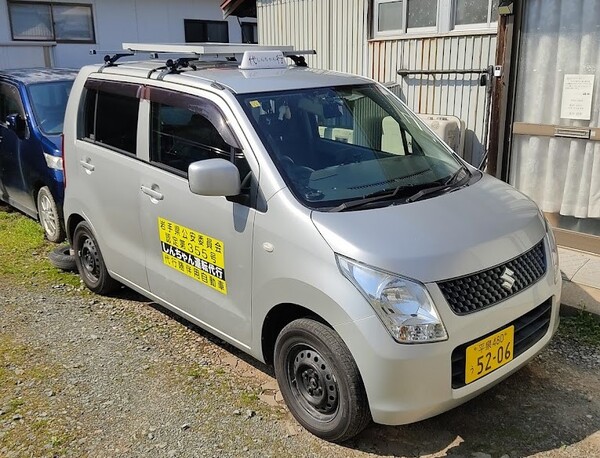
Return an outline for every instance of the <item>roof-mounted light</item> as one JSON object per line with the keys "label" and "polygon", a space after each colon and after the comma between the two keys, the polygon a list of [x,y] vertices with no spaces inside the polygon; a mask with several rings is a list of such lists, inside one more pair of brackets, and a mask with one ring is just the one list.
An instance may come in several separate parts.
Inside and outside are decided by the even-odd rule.
{"label": "roof-mounted light", "polygon": [[269,69],[278,69],[287,68],[287,63],[284,55],[282,51],[279,50],[275,51],[248,51],[244,52],[242,60],[239,66],[240,70]]}

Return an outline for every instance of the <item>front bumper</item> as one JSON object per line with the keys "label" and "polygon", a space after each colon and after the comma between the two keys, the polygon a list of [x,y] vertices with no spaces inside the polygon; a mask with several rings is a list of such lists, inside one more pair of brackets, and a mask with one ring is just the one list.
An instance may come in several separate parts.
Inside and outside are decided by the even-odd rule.
{"label": "front bumper", "polygon": [[[561,282],[555,284],[551,268],[545,276],[528,289],[487,309],[459,317],[451,312],[436,284],[427,285],[441,315],[449,335],[448,341],[425,344],[399,344],[394,341],[376,316],[337,326],[337,330],[348,345],[359,367],[368,396],[372,417],[376,423],[392,425],[407,424],[437,415],[469,400],[498,383],[523,366],[545,347],[558,328]],[[550,315],[547,330],[538,340],[507,364],[469,384],[453,388],[452,371],[452,355],[454,350],[506,326],[540,306],[547,300],[550,305]]]}

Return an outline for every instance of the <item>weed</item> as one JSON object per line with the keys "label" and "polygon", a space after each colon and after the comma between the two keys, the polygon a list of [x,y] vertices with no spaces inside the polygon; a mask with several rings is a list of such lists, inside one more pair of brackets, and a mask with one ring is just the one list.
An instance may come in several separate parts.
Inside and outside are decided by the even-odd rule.
{"label": "weed", "polygon": [[600,347],[600,321],[592,314],[585,310],[581,310],[576,315],[561,318],[560,330],[561,334],[569,337],[583,344]]}
{"label": "weed", "polygon": [[259,399],[257,395],[253,393],[243,392],[241,394],[241,401],[243,405],[247,407],[250,406],[255,406],[257,401]]}
{"label": "weed", "polygon": [[47,257],[48,253],[57,246],[44,239],[42,228],[38,223],[16,212],[7,211],[6,207],[0,206],[0,278],[4,279],[17,280],[24,284],[36,283],[45,285],[60,284],[76,287],[80,285],[79,277],[72,273],[63,272],[52,266]]}

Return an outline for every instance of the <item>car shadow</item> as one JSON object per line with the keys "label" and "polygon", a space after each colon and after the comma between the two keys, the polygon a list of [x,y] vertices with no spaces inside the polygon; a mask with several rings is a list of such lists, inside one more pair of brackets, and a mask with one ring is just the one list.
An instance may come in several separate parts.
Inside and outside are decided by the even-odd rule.
{"label": "car shadow", "polygon": [[[570,371],[586,371],[575,366],[571,367],[568,359],[553,351],[546,349],[528,365],[499,384],[476,398],[452,410],[427,420],[405,426],[385,426],[372,423],[367,429],[353,439],[344,443],[340,447],[382,456],[420,456],[424,455],[470,457],[478,452],[497,457],[507,455],[512,458],[531,455],[541,452],[567,447],[583,440],[600,430],[600,397],[595,390],[584,384],[571,384],[567,383]],[[166,315],[270,377],[274,377],[273,369],[217,337],[158,304],[149,301],[149,306]],[[592,380],[597,379],[597,370],[593,370],[588,375]],[[143,302],[149,300],[138,294]],[[557,372],[563,372],[558,378]]]}
{"label": "car shadow", "polygon": [[[200,335],[208,341],[220,347],[241,360],[258,370],[271,377],[275,377],[272,367],[263,363],[206,330],[180,316],[159,304],[150,301],[148,305],[159,312],[168,316],[192,331]],[[150,300],[140,295],[143,300],[149,301]]]}
{"label": "car shadow", "polygon": [[[600,400],[584,387],[557,382],[555,375],[546,370],[546,358],[549,354],[546,350],[542,355],[518,372],[490,390],[465,404],[433,418],[410,425],[395,427],[372,425],[352,441],[344,445],[348,448],[362,450],[381,455],[406,456],[419,456],[428,454],[471,457],[478,452],[497,457],[505,455],[512,457],[527,456],[546,451],[564,448],[582,441],[600,430]],[[598,376],[589,374],[593,379]]]}

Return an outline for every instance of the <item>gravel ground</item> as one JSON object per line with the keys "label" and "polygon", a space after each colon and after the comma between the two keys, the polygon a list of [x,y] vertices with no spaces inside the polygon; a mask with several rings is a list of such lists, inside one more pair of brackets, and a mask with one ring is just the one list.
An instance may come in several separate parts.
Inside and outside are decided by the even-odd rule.
{"label": "gravel ground", "polygon": [[124,288],[119,297],[106,298],[66,286],[11,285],[2,283],[0,287],[0,457],[82,456],[99,457],[137,457],[324,456],[333,457],[388,456],[471,457],[475,458],[536,456],[545,457],[600,457],[600,350],[584,346],[560,335],[542,354],[521,371],[473,401],[432,419],[404,427],[371,426],[354,440],[342,446],[323,442],[300,428],[283,405],[270,369],[252,360],[235,349]]}

